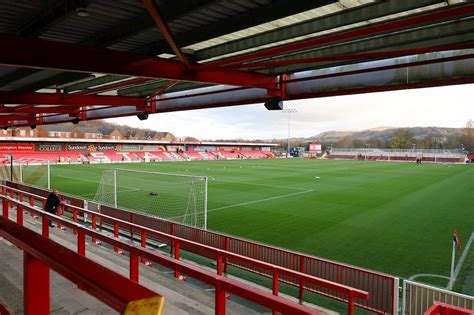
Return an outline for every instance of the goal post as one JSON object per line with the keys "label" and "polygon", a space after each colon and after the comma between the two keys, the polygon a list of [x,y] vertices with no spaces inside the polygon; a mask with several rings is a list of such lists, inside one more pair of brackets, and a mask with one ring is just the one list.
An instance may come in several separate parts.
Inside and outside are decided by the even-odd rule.
{"label": "goal post", "polygon": [[140,213],[200,228],[207,229],[207,192],[208,178],[204,176],[197,176],[181,174],[136,170],[116,168],[103,172],[94,200],[99,203]]}

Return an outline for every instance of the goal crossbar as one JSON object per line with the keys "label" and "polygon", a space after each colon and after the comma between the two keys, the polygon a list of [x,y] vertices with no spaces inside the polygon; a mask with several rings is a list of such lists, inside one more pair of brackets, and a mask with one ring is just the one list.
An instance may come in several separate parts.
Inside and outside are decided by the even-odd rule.
{"label": "goal crossbar", "polygon": [[207,192],[208,178],[205,176],[148,171],[119,168],[106,170],[102,173],[102,177],[94,199],[100,203],[141,213],[201,228],[207,229]]}

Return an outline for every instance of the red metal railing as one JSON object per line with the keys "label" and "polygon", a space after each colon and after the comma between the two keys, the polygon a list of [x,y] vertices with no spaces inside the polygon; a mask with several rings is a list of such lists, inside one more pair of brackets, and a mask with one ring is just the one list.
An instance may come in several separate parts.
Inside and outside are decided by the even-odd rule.
{"label": "red metal railing", "polygon": [[[24,251],[24,257],[23,261],[24,267],[24,314],[50,314],[50,268],[54,270],[106,304],[117,311],[123,313],[129,302],[142,299],[159,296],[156,293],[114,272],[109,269],[86,258],[82,255],[74,252],[20,225],[0,216],[0,236],[12,243]],[[46,219],[46,227],[49,224]]]}
{"label": "red metal railing", "polygon": [[[183,273],[189,276],[210,284],[216,286],[216,314],[225,314],[225,291],[232,293],[277,311],[286,312],[291,309],[291,314],[310,314],[312,311],[288,300],[277,297],[278,293],[279,280],[281,276],[293,277],[301,281],[346,295],[348,307],[348,314],[354,314],[354,298],[367,299],[368,293],[360,290],[278,266],[219,249],[144,227],[109,216],[70,205],[63,207],[73,213],[73,222],[55,216],[31,206],[32,199],[44,202],[46,198],[6,186],[2,186],[3,208],[3,215],[8,218],[8,202],[17,206],[17,223],[22,225],[22,210],[27,210],[42,217],[42,235],[48,237],[49,233],[48,220],[52,220],[76,232],[78,236],[78,253],[85,256],[85,235],[89,236],[94,240],[100,240],[113,246],[115,250],[124,249],[130,253],[130,276],[132,280],[138,281],[138,270],[139,257],[161,264],[175,270],[176,275]],[[236,281],[222,277],[224,261],[233,260],[259,268],[272,273],[273,283],[273,295],[255,289],[244,285]],[[147,243],[142,241],[148,237],[167,241],[173,244],[173,253],[174,259],[150,251],[144,247],[138,247],[119,241],[118,236],[119,229],[125,229],[132,232],[139,232],[142,246]],[[199,251],[208,253],[207,257],[213,257],[216,261],[216,268],[217,274],[210,273],[197,267],[192,267],[179,261],[182,247],[194,248]],[[95,230],[97,219],[102,223],[106,221],[114,226],[114,238],[103,235]],[[93,230],[76,223],[79,217],[85,214],[91,215]],[[25,204],[18,200],[24,200],[25,196],[29,196],[30,204]],[[12,198],[11,195],[16,195],[17,199]]]}
{"label": "red metal railing", "polygon": [[[392,276],[344,264],[279,248],[219,233],[212,232],[177,223],[150,217],[142,214],[102,205],[98,212],[162,232],[173,235],[199,243],[272,264],[359,289],[369,293],[369,300],[355,299],[355,306],[380,314],[396,314],[398,307],[398,279]],[[348,302],[345,296],[336,291],[324,289],[287,276],[282,276],[279,281],[297,287],[299,292],[298,297],[303,302],[304,292],[313,292],[343,302]],[[224,259],[224,273],[231,266],[272,279],[274,274],[258,267],[230,259]],[[41,188],[8,182],[7,185],[42,196],[46,196],[48,192]],[[79,207],[83,207],[84,201],[75,197],[65,196],[68,202]],[[189,248],[185,246],[181,248],[202,256],[209,255],[205,252],[200,252],[194,247]],[[113,229],[113,224],[102,219],[98,224]],[[173,251],[173,244],[164,239],[159,240],[171,246]],[[128,232],[134,234],[133,229]]]}
{"label": "red metal railing", "polygon": [[[267,245],[222,234],[200,229],[147,216],[137,213],[102,205],[98,211],[103,214],[169,234],[198,243],[227,251],[289,269],[365,291],[369,293],[369,299],[361,299],[355,298],[355,306],[380,314],[393,314],[398,304],[398,279],[392,276],[359,268],[352,266]],[[304,297],[304,292],[312,292],[336,300],[348,303],[347,296],[339,292],[308,283],[287,275],[280,276],[280,282],[297,287],[299,292],[298,297],[302,301]],[[224,272],[228,271],[228,266],[232,266],[273,279],[273,272],[241,261],[230,259],[224,259]],[[7,185],[42,196],[46,196],[48,192],[43,189],[16,183],[7,182]],[[202,256],[209,256],[208,251],[202,251],[193,246],[189,247],[185,244],[180,248]],[[114,230],[113,222],[105,218],[97,221],[98,225],[102,227],[108,226],[110,230]],[[75,197],[65,196],[69,203],[82,207],[84,201]],[[160,242],[169,244],[173,253],[174,244],[166,238],[157,238]],[[129,234],[141,233],[132,229],[128,229]],[[156,237],[152,235],[147,235],[146,240]],[[67,206],[64,210],[74,213]]]}
{"label": "red metal railing", "polygon": [[451,305],[443,303],[437,302],[436,302],[423,314],[426,315],[473,315],[474,311]]}

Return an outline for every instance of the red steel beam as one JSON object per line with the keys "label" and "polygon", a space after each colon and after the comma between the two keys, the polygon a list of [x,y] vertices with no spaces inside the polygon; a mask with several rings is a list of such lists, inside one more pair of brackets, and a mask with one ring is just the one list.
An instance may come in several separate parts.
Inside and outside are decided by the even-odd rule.
{"label": "red steel beam", "polygon": [[91,105],[103,105],[124,106],[129,105],[142,106],[146,106],[146,99],[138,97],[120,96],[88,95],[67,94],[59,93],[46,93],[24,92],[20,92],[0,91],[0,103],[7,104],[28,104],[51,105],[74,105],[78,106]]}
{"label": "red steel beam", "polygon": [[254,59],[269,57],[274,57],[285,53],[339,41],[359,38],[364,36],[380,34],[386,32],[399,30],[424,24],[471,14],[474,12],[474,4],[469,4],[446,9],[417,16],[400,19],[358,29],[304,41],[259,51],[244,55],[223,59],[213,62],[208,63],[207,65],[221,66],[231,64],[242,62]]}
{"label": "red steel beam", "polygon": [[183,53],[177,44],[166,22],[160,13],[156,5],[154,0],[143,0],[145,7],[152,18],[160,30],[164,38],[168,43],[178,58],[186,67],[186,68],[190,68],[190,62],[186,55]]}
{"label": "red steel beam", "polygon": [[156,293],[95,262],[72,251],[55,242],[43,237],[36,233],[5,218],[0,217],[0,236],[11,242],[26,252],[69,280],[75,283],[83,290],[94,296],[121,313],[124,312],[128,302],[151,297],[157,296]]}
{"label": "red steel beam", "polygon": [[[71,44],[7,35],[0,35],[2,46],[0,50],[0,65],[19,67],[37,68],[90,73],[99,73],[132,76],[143,78],[195,82],[264,88],[269,89],[277,89],[277,76],[234,70],[198,70],[194,71],[186,68],[183,64],[178,61],[169,60],[132,53],[105,49],[81,46]],[[84,56],[91,56],[85,59]]]}
{"label": "red steel beam", "polygon": [[75,105],[68,105],[68,106],[46,107],[38,107],[34,106],[29,108],[23,108],[16,110],[12,110],[12,112],[17,113],[53,113],[70,114],[77,113],[81,106],[77,104],[77,108],[71,107]]}
{"label": "red steel beam", "polygon": [[235,64],[224,66],[227,68],[265,68],[282,66],[287,65],[302,64],[348,60],[353,60],[374,58],[383,57],[391,57],[412,55],[426,53],[443,51],[465,49],[470,49],[474,48],[474,43],[465,43],[467,44],[444,45],[431,47],[410,49],[387,51],[372,52],[352,54],[309,58],[297,59],[254,62],[239,64]]}
{"label": "red steel beam", "polygon": [[137,79],[133,79],[112,84],[95,88],[83,90],[71,94],[90,95],[115,90],[145,83],[155,80],[151,79],[135,78]]}

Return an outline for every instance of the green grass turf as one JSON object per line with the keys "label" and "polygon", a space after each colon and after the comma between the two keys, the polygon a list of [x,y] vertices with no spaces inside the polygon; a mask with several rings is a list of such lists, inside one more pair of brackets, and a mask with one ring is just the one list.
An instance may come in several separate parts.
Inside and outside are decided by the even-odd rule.
{"label": "green grass turf", "polygon": [[207,161],[166,163],[82,165],[52,166],[52,185],[67,193],[93,198],[103,171],[114,167],[210,176],[208,198],[209,217],[208,225],[210,229],[379,271],[403,277],[421,273],[430,274],[449,275],[453,228],[457,228],[462,240],[466,240],[474,228],[474,167],[467,165],[453,165],[348,161],[310,160],[276,160]]}

